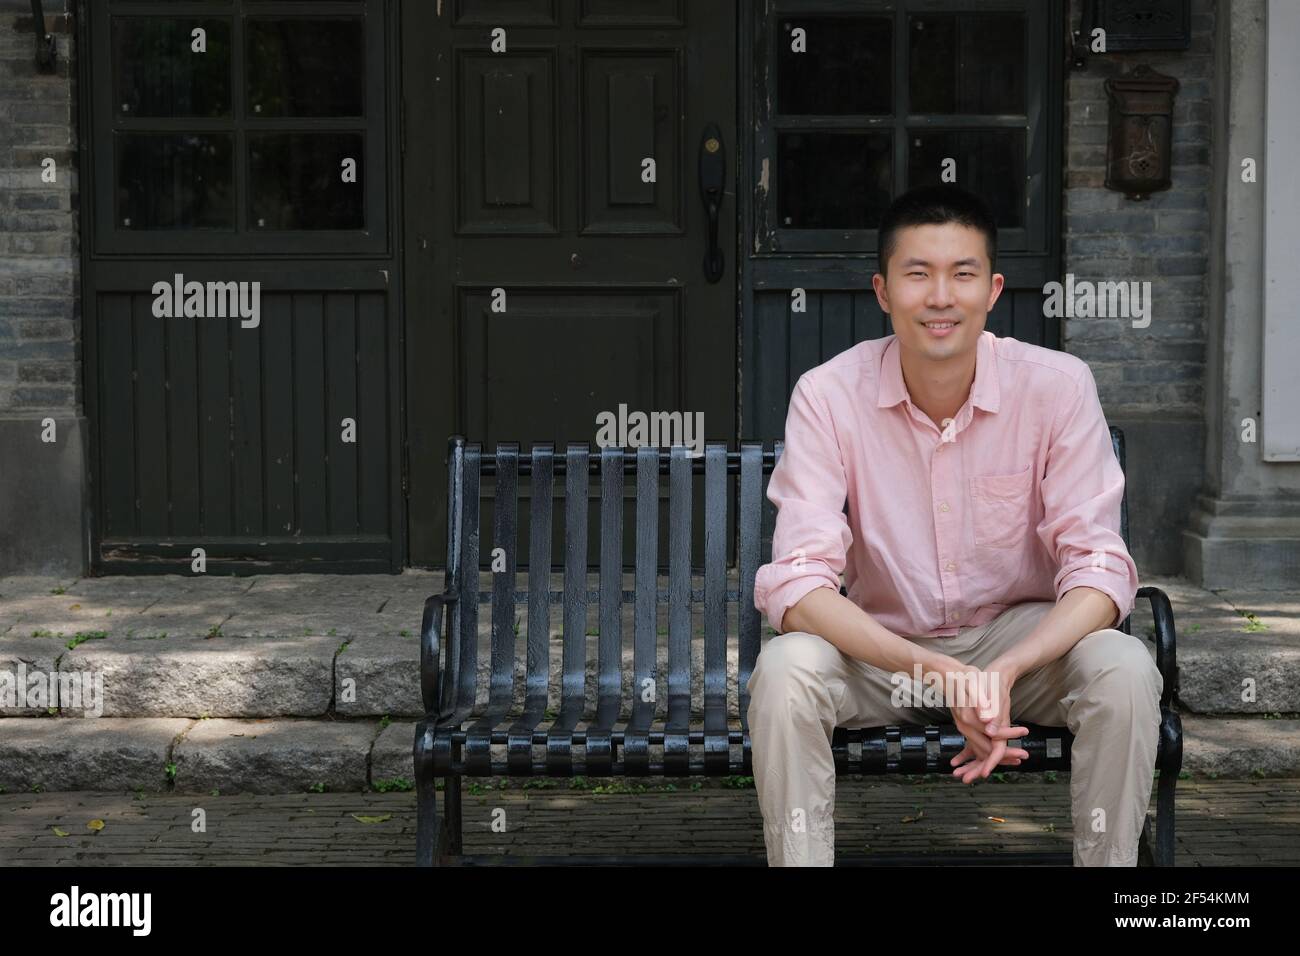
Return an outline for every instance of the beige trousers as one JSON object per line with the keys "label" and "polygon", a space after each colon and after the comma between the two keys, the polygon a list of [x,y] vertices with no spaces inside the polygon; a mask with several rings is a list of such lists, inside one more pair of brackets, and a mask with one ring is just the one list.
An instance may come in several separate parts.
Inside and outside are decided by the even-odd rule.
{"label": "beige trousers", "polygon": [[[831,748],[833,728],[951,722],[948,708],[893,706],[894,686],[887,671],[848,656],[818,635],[794,630],[771,638],[762,648],[747,686],[751,696],[747,712],[753,767],[769,866],[834,865],[834,812],[836,775]],[[1075,866],[1135,866],[1138,842],[1150,798],[1158,740],[1162,678],[1142,640],[1113,628],[1084,635],[1064,656],[1016,679],[1010,694],[1013,720],[1067,727],[1073,735],[1070,786],[1073,827],[1073,857]],[[1028,635],[1054,602],[1029,602],[1011,607],[985,625],[961,628],[955,637],[907,638],[967,664],[984,667]]]}

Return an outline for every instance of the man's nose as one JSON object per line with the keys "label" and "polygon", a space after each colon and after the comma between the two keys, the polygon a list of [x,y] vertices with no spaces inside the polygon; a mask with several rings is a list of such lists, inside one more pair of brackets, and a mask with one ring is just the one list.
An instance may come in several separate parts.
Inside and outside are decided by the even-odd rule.
{"label": "man's nose", "polygon": [[946,278],[941,276],[935,278],[930,286],[926,303],[935,306],[945,306],[953,300],[953,284]]}

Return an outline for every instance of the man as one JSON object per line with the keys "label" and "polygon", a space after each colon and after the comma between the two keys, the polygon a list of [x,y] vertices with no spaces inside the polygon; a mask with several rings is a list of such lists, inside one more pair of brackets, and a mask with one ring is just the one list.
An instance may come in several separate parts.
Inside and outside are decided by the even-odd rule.
{"label": "man", "polygon": [[[995,271],[996,226],[984,202],[953,185],[914,189],[895,200],[880,223],[876,298],[893,323],[894,335],[860,343],[800,376],[790,400],[783,456],[772,473],[767,496],[778,508],[771,562],[757,570],[754,601],[779,633],[763,646],[748,685],[753,764],[770,865],[833,865],[835,771],[830,744],[833,728],[953,721],[968,743],[953,761],[953,776],[967,784],[1029,757],[1015,742],[1028,731],[1013,720],[1068,727],[1074,735],[1071,784],[1074,864],[1088,866],[1134,866],[1154,773],[1162,679],[1142,641],[1116,628],[1132,610],[1139,578],[1118,529],[1124,483],[1090,370],[1079,358],[986,332],[985,321],[1004,285]],[[939,708],[914,680],[918,668],[926,686],[978,688],[984,700],[946,694]],[[838,593],[843,571],[848,597]],[[895,694],[904,683],[914,697]]]}

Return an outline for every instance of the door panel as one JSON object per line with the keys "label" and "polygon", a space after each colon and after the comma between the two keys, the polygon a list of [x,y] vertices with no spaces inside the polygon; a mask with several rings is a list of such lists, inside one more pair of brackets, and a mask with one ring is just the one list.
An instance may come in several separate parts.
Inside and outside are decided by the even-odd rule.
{"label": "door panel", "polygon": [[[305,569],[386,571],[393,570],[391,494],[395,415],[389,395],[391,345],[385,332],[390,322],[385,291],[269,291],[262,295],[260,327],[242,330],[239,319],[155,318],[153,294],[133,291],[148,284],[123,275],[116,283],[101,279],[95,295],[94,374],[98,421],[100,528],[97,563],[105,572],[175,570],[189,564],[191,548],[201,547],[222,573]],[[346,439],[341,424],[347,418],[356,423]]]}
{"label": "door panel", "polygon": [[[639,56],[620,51],[583,51],[579,79],[583,112],[578,131],[582,139],[579,195],[581,231],[583,235],[683,233],[682,194],[685,175],[681,127],[671,119],[681,114],[683,69],[678,50]],[[656,183],[644,182],[643,162],[648,156],[656,159]]]}
{"label": "door panel", "polygon": [[464,53],[460,61],[460,86],[465,92],[456,139],[458,146],[457,230],[460,234],[499,235],[526,233],[558,235],[557,152],[555,121],[555,57],[549,53],[513,56],[507,70],[493,54]]}

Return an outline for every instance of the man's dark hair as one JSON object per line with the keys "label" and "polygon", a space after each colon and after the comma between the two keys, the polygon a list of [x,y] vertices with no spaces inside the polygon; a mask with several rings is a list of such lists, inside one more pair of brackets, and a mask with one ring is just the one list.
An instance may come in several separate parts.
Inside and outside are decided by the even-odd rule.
{"label": "man's dark hair", "polygon": [[980,197],[953,184],[939,184],[915,187],[897,197],[883,214],[878,229],[879,269],[882,274],[886,274],[887,263],[897,243],[897,232],[902,228],[921,225],[942,224],[953,222],[978,229],[984,233],[991,274],[996,261],[997,245],[997,226],[989,207]]}

